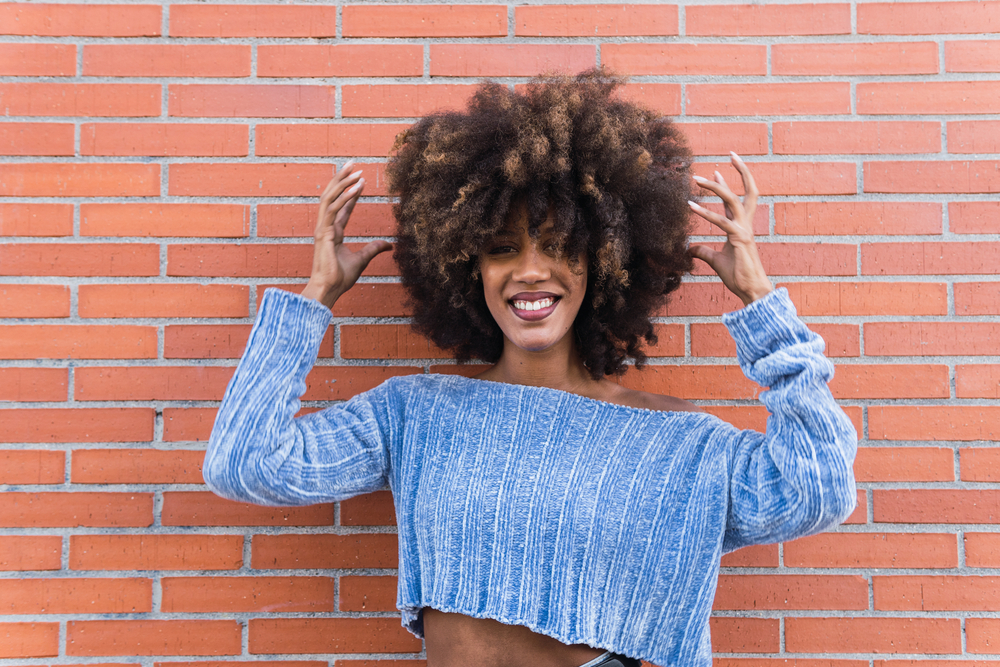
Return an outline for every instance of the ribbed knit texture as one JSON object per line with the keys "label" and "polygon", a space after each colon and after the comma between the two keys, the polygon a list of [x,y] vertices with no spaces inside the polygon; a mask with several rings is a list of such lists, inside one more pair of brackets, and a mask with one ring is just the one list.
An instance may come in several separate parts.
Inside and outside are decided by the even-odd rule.
{"label": "ribbed knit texture", "polygon": [[709,619],[722,554],[746,545],[782,541],[827,530],[844,520],[856,506],[856,490],[852,469],[857,443],[856,431],[827,388],[834,367],[823,355],[823,341],[801,322],[783,288],[723,319],[737,343],[739,363],[749,378],[771,389],[760,396],[770,412],[766,434],[739,430],[705,413],[654,411],[611,404],[556,390],[432,374],[399,377],[324,411],[293,419],[331,314],[320,303],[273,288],[267,291],[245,353],[221,404],[204,465],[205,480],[219,496],[262,504],[301,505],[344,499],[390,485],[394,497],[399,537],[398,605],[404,626],[422,638],[422,606],[525,626],[569,644],[582,643],[667,666],[710,667]]}

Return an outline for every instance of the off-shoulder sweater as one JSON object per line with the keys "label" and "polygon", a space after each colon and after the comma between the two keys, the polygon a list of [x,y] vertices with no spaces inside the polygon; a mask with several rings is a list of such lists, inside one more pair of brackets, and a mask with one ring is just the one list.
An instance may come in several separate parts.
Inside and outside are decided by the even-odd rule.
{"label": "off-shoulder sweater", "polygon": [[293,418],[332,313],[318,302],[272,288],[266,292],[247,347],[218,411],[204,466],[205,481],[221,497],[267,505],[302,505],[341,500],[390,485],[398,526],[398,595],[403,627],[423,637],[422,607],[521,625],[569,644],[582,643],[665,666],[711,667],[709,620],[722,554],[747,545],[777,542],[824,531],[843,521],[857,504],[852,465],[857,445],[857,433],[826,387],[834,368],[823,355],[823,341],[799,320],[785,290],[779,289],[723,319],[737,344],[739,365],[750,379],[770,389],[760,395],[769,412],[766,433],[738,429],[707,413],[650,410],[613,404],[553,389],[434,374],[400,376],[323,411]]}

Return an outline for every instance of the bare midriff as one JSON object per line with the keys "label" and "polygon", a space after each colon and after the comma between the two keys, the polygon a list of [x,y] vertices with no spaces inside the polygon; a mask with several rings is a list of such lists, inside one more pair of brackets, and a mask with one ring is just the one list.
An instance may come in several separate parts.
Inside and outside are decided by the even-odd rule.
{"label": "bare midriff", "polygon": [[427,661],[427,667],[518,667],[522,666],[543,667],[578,667],[605,652],[584,644],[566,645],[551,637],[537,633],[524,626],[507,625],[491,619],[480,619],[456,613],[447,613],[426,606],[423,610],[423,622]]}

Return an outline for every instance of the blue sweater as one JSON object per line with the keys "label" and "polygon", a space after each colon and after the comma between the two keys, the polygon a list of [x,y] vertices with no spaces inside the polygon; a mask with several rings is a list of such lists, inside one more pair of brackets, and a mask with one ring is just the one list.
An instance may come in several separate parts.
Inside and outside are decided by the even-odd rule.
{"label": "blue sweater", "polygon": [[843,521],[856,506],[852,467],[858,437],[826,386],[834,367],[822,354],[824,342],[801,322],[783,288],[723,318],[736,341],[740,366],[753,381],[771,388],[760,396],[770,412],[766,434],[739,430],[707,413],[656,411],[616,405],[556,390],[432,374],[399,377],[323,411],[293,419],[331,313],[316,301],[273,289],[267,291],[245,352],[219,409],[204,466],[205,482],[222,497],[266,505],[299,505],[335,501],[391,486],[398,525],[399,560],[397,604],[405,627],[422,638],[423,606],[524,626],[568,644],[583,643],[666,666],[711,667],[709,620],[722,554],[747,545],[777,542],[824,531]]}

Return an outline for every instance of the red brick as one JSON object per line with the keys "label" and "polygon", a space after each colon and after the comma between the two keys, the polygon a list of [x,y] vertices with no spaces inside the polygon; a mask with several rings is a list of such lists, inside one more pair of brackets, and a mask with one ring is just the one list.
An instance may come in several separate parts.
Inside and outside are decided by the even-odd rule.
{"label": "red brick", "polygon": [[[757,246],[765,270],[771,277],[788,275],[803,276],[856,276],[856,246],[842,244],[762,243]],[[715,275],[714,271],[706,264],[697,262],[691,275]],[[722,248],[720,243],[704,243],[700,244],[716,249]]]}
{"label": "red brick", "polygon": [[981,33],[1000,32],[1000,2],[990,1],[968,1],[964,2],[921,2],[907,3],[899,2],[863,3],[858,5],[857,18],[857,30],[859,34],[896,34],[909,35],[916,34]]}
{"label": "red brick", "polygon": [[274,619],[269,618],[249,620],[249,653],[256,654],[369,653],[416,653],[422,649],[422,641],[403,629],[397,618],[308,618]]}
{"label": "red brick", "polygon": [[42,358],[65,359],[121,359],[156,358],[157,336],[155,327],[139,326],[102,326],[72,325],[60,326],[22,325],[0,327],[0,359],[31,359]]}
{"label": "red brick", "polygon": [[746,653],[777,653],[780,649],[780,619],[734,617],[710,618],[711,649],[715,652],[729,653],[733,652]]}
{"label": "red brick", "polygon": [[815,609],[866,610],[868,606],[868,584],[865,578],[854,575],[740,575],[720,575],[713,606],[713,610],[800,610]]}
{"label": "red brick", "polygon": [[764,545],[753,545],[741,548],[733,552],[723,555],[720,563],[722,567],[758,567],[777,568],[779,564],[778,544],[766,544]]}
{"label": "red brick", "polygon": [[20,203],[6,204],[0,203],[0,236],[71,236],[73,232],[73,204],[50,204]]}
{"label": "red brick", "polygon": [[996,342],[1000,336],[1000,324],[981,322],[921,322],[903,323],[883,322],[865,324],[865,350],[867,355],[905,356],[956,355],[996,355]]}
{"label": "red brick", "polygon": [[857,100],[857,114],[956,114],[1000,113],[1000,82],[990,81],[923,81],[919,82],[894,82],[858,83],[856,88]]}
{"label": "red brick", "polygon": [[694,155],[727,155],[731,150],[741,155],[759,155],[768,153],[768,138],[767,125],[763,123],[721,123],[678,123],[678,127],[682,130]]}
{"label": "red brick", "polygon": [[131,578],[127,579],[89,578],[36,579],[20,580],[0,579],[0,613],[27,615],[43,614],[140,613],[152,611],[152,581],[148,579]]}
{"label": "red brick", "polygon": [[402,375],[418,374],[423,371],[417,367],[405,367],[353,366],[347,367],[315,366],[306,378],[307,388],[302,400],[316,400],[325,401],[346,400],[357,394],[375,387],[391,377]]}
{"label": "red brick", "polygon": [[191,117],[307,117],[330,118],[335,117],[335,102],[336,90],[334,86],[316,85],[248,85],[216,84],[172,84],[170,88],[169,111],[170,116]]}
{"label": "red brick", "polygon": [[1000,448],[991,446],[987,447],[964,448],[960,449],[961,480],[971,482],[988,482],[993,483],[1000,482]]}
{"label": "red brick", "polygon": [[[176,195],[224,197],[228,196],[247,197],[292,196],[318,197],[335,172],[330,164],[292,163],[240,164],[235,163],[223,164],[198,163],[194,164],[174,164],[170,166],[169,194]],[[365,183],[363,194],[370,196],[387,194],[384,173],[384,163],[355,165],[364,171]]]}
{"label": "red brick", "polygon": [[[813,115],[846,114],[851,113],[850,84],[846,82],[817,82],[813,83],[750,83],[728,84],[688,84],[686,113],[695,116],[728,116],[791,115],[806,114]],[[859,91],[864,84],[858,84]]]}
{"label": "red brick", "polygon": [[35,409],[0,409],[0,442],[135,442],[152,440],[154,411],[146,408],[84,408],[62,409],[39,408]]}
{"label": "red brick", "polygon": [[[0,45],[0,75],[7,76],[74,76],[76,72],[76,46],[72,44],[5,43]],[[10,5],[0,5],[0,16],[8,12]]]}
{"label": "red brick", "polygon": [[717,316],[740,309],[743,305],[739,298],[734,295],[720,282],[685,282],[674,292],[670,295],[667,307],[656,314],[660,316],[682,317],[689,316]]}
{"label": "red brick", "polygon": [[957,315],[981,315],[1000,314],[1000,283],[954,283],[955,311]]}
{"label": "red brick", "polygon": [[242,564],[243,535],[157,535],[70,535],[69,568],[75,570],[237,570]]}
{"label": "red brick", "polygon": [[193,612],[224,612],[228,613],[247,612],[317,612],[334,611],[334,579],[326,577],[274,577],[254,576],[250,577],[166,577],[161,580],[162,592],[161,611],[168,613]]}
{"label": "red brick", "polygon": [[1000,434],[1000,408],[993,406],[874,406],[869,408],[869,438],[873,440],[932,440],[955,441],[996,440]]}
{"label": "red brick", "polygon": [[935,489],[905,490],[901,489],[873,489],[874,521],[888,523],[939,524],[1000,523],[1000,490],[969,490]]}
{"label": "red brick", "polygon": [[755,430],[762,433],[766,432],[766,423],[769,413],[763,405],[729,406],[701,406],[705,411],[740,429]]}
{"label": "red brick", "polygon": [[353,535],[311,534],[254,535],[252,542],[251,567],[258,570],[279,569],[392,568],[398,567],[398,554],[397,535],[393,533],[366,533]]}
{"label": "red brick", "polygon": [[783,557],[785,566],[807,568],[926,568],[947,569],[958,567],[958,557],[956,536],[952,534],[910,534],[890,532],[886,533],[840,533],[815,535],[783,543]]}
{"label": "red brick", "polygon": [[[0,154],[5,155],[32,156],[58,156],[75,155],[73,124],[59,123],[9,123],[0,124]],[[0,52],[0,62],[2,62],[2,52]]]}
{"label": "red brick", "polygon": [[938,47],[935,42],[900,42],[896,43],[848,44],[777,44],[772,47],[772,73],[776,75],[830,76],[869,75],[937,74],[939,70]]}
{"label": "red brick", "polygon": [[602,37],[678,35],[678,9],[676,5],[643,4],[639,5],[599,5],[567,5],[517,6],[514,11],[515,35],[526,37]]}
{"label": "red brick", "polygon": [[0,165],[0,196],[43,197],[159,196],[160,192],[160,166],[150,164],[111,164],[89,163],[82,164],[30,163],[9,163]]}
{"label": "red brick", "polygon": [[910,161],[906,162],[869,162],[864,164],[864,192],[909,193],[991,193],[1000,192],[1000,161],[986,161],[953,161],[931,162]]}
{"label": "red brick", "polygon": [[954,481],[954,451],[949,448],[915,447],[869,447],[859,447],[854,466],[855,475],[857,482],[883,482],[906,481],[921,482]]}
{"label": "red brick", "polygon": [[[313,237],[317,218],[318,204],[258,204],[257,233],[259,237]],[[391,205],[382,203],[369,203],[359,202],[355,207],[346,229],[348,236],[391,236],[395,234],[396,224],[391,212]]]}
{"label": "red brick", "polygon": [[161,7],[157,5],[132,5],[110,4],[105,5],[21,3],[0,3],[0,34],[39,36],[139,37],[161,35]]}
{"label": "red brick", "polygon": [[68,287],[56,285],[0,285],[0,317],[33,318],[61,318],[70,316],[70,295]]}
{"label": "red brick", "polygon": [[785,235],[837,235],[940,234],[942,230],[942,206],[936,203],[876,202],[827,202],[811,201],[807,202],[775,202],[775,233]]}
{"label": "red brick", "polygon": [[1000,243],[993,242],[911,243],[877,243],[861,245],[861,257],[862,275],[929,275],[944,274],[960,275],[993,273],[1000,260]]}
{"label": "red brick", "polygon": [[1000,365],[968,365],[962,364],[956,366],[956,398],[1000,398]]}
{"label": "red brick", "polygon": [[278,45],[261,45],[257,47],[257,76],[262,77],[330,77],[421,76],[423,72],[423,47],[415,44],[320,44],[313,45],[282,44]]}
{"label": "red brick", "polygon": [[[164,348],[164,357],[168,359],[177,358],[187,359],[200,358],[237,358],[241,357],[249,336],[251,325],[169,325],[165,327]],[[330,340],[325,346],[330,352],[325,354],[322,345],[319,356],[332,356],[332,336],[328,333],[326,338]]]}
{"label": "red brick", "polygon": [[83,75],[88,76],[165,77],[245,77],[251,75],[251,47],[247,45],[224,44],[104,44],[100,45],[83,45]]}
{"label": "red brick", "polygon": [[1000,233],[1000,202],[990,202],[953,202],[948,204],[949,222],[950,231],[956,233],[985,234],[993,234]]}
{"label": "red brick", "polygon": [[445,108],[460,110],[465,109],[467,100],[474,91],[474,86],[463,84],[387,84],[385,85],[343,85],[341,93],[342,97],[342,114],[343,118],[356,117],[420,117]]}
{"label": "red brick", "polygon": [[981,40],[968,41],[950,41],[945,43],[945,71],[950,72],[1000,72],[1000,43],[993,41]]}
{"label": "red brick", "polygon": [[[699,216],[692,214],[689,218],[689,236],[707,235],[721,237],[725,234],[721,229]],[[769,235],[769,204],[759,204],[752,222],[752,228],[755,235],[765,236]],[[725,212],[722,203],[701,202],[704,207],[722,216]]]}
{"label": "red brick", "polygon": [[156,116],[160,114],[160,86],[149,84],[96,84],[42,83],[2,83],[0,87],[0,103],[8,116]]}
{"label": "red brick", "polygon": [[779,5],[706,5],[686,6],[685,11],[686,34],[690,36],[753,36],[851,34],[851,10],[848,4],[825,4]]}
{"label": "red brick", "polygon": [[161,523],[165,526],[326,526],[333,525],[333,504],[326,504],[303,507],[272,507],[240,503],[223,499],[210,492],[164,492]]}
{"label": "red brick", "polygon": [[[0,658],[29,658],[58,656],[60,643],[59,636],[59,623],[0,623]],[[0,25],[6,25],[6,21],[0,20]]]}
{"label": "red brick", "polygon": [[604,44],[601,50],[602,63],[614,69],[636,75],[767,75],[767,47],[763,45],[719,44],[654,44],[628,43],[624,44]]}
{"label": "red brick", "polygon": [[[853,163],[829,162],[780,162],[774,163],[756,162],[749,165],[761,195],[832,195],[857,193],[856,168]],[[715,170],[719,170],[736,193],[742,194],[742,185],[737,174],[730,163],[710,163],[700,162],[693,165],[694,174],[711,179]]]}
{"label": "red brick", "polygon": [[963,531],[963,538],[965,546],[965,562],[968,567],[993,568],[1000,567],[1000,533],[979,533],[967,531]]}
{"label": "red brick", "polygon": [[81,318],[189,318],[194,317],[229,318],[241,318],[249,316],[249,287],[242,285],[150,284],[123,284],[119,285],[81,285],[78,289],[78,311]]}
{"label": "red brick", "polygon": [[80,216],[81,235],[88,236],[172,237],[176,236],[243,237],[249,233],[250,208],[244,205],[226,204],[115,203],[111,204],[82,203]]}
{"label": "red brick", "polygon": [[950,398],[949,368],[944,365],[905,365],[899,364],[877,365],[851,365],[837,365],[835,376],[830,383],[832,394],[839,399],[888,399],[917,398]]}
{"label": "red brick", "polygon": [[396,612],[397,576],[372,576],[341,576],[339,580],[340,588],[340,611],[353,611],[366,612],[381,611]]}
{"label": "red brick", "polygon": [[851,122],[847,121],[827,122],[795,121],[791,122],[777,122],[773,124],[773,141],[775,154],[874,154],[897,153],[935,153],[941,150],[940,122],[902,121],[873,121]]}
{"label": "red brick", "polygon": [[201,441],[208,441],[217,410],[213,408],[164,408],[163,413],[164,432],[163,437],[164,442]]}
{"label": "red brick", "polygon": [[341,355],[345,358],[378,359],[406,359],[449,358],[450,354],[437,348],[421,335],[414,332],[409,325],[384,324],[386,325],[341,325],[340,330]]}
{"label": "red brick", "polygon": [[57,570],[61,569],[62,537],[58,536],[0,536],[0,571]]}
{"label": "red brick", "polygon": [[173,37],[286,37],[331,38],[336,37],[336,6],[226,5],[206,5],[184,4],[171,6],[169,34]]}
{"label": "red brick", "polygon": [[91,656],[186,655],[236,655],[240,654],[241,630],[238,621],[198,619],[194,620],[124,620],[68,621],[66,635],[66,654],[74,656]]}
{"label": "red brick", "polygon": [[340,525],[349,526],[391,526],[396,525],[396,520],[394,504],[391,492],[387,491],[375,491],[345,500],[340,503]]}
{"label": "red brick", "polygon": [[[181,663],[185,667],[328,667],[329,663],[325,661],[288,661],[266,660],[244,661],[196,661],[186,660]],[[177,667],[177,662],[154,662],[154,667]],[[393,667],[409,667],[403,660],[404,665],[393,662]],[[342,667],[343,661],[337,661],[335,666]],[[426,667],[425,661],[419,661],[423,664],[413,667]]]}
{"label": "red brick", "polygon": [[10,367],[0,369],[0,401],[65,401],[67,398],[68,370],[56,368],[26,368]]}
{"label": "red brick", "polygon": [[595,45],[539,44],[430,44],[430,75],[447,77],[532,76],[555,70],[574,72],[585,70],[596,65],[596,49]]}
{"label": "red brick", "polygon": [[745,377],[737,365],[687,365],[677,366],[655,365],[639,370],[630,369],[622,378],[621,384],[630,388],[692,400],[718,400],[755,399],[760,391],[760,387]]}
{"label": "red brick", "polygon": [[306,277],[311,273],[312,245],[255,244],[235,245],[205,244],[185,244],[168,246],[168,275],[173,276],[277,277]]}
{"label": "red brick", "polygon": [[869,283],[821,283],[812,282],[808,283],[781,283],[789,292],[799,314],[803,316],[871,316],[894,315],[948,315],[947,286],[942,283],[887,283],[883,282]]}
{"label": "red brick", "polygon": [[649,357],[685,357],[685,339],[684,326],[680,324],[662,324],[656,323],[653,328],[658,340],[655,345],[650,345],[644,342],[642,344],[643,349]]}
{"label": "red brick", "polygon": [[145,366],[141,367],[93,367],[77,368],[74,373],[75,385],[75,399],[79,401],[149,401],[172,400],[221,400],[234,371],[233,367],[211,366],[184,367]]}
{"label": "red brick", "polygon": [[[691,357],[736,357],[736,345],[723,324],[713,323],[692,323],[691,328]],[[855,325],[825,324],[810,324],[809,328],[823,337],[826,342],[826,354],[833,357],[856,356],[860,355],[859,328]]]}
{"label": "red brick", "polygon": [[970,653],[986,653],[993,654],[997,653],[998,642],[996,637],[1000,637],[1000,619],[992,618],[967,618],[966,623],[966,650]]}
{"label": "red brick", "polygon": [[152,244],[51,244],[34,243],[30,244],[8,244],[0,249],[0,275],[94,276],[150,276],[159,274],[159,247]]}
{"label": "red brick", "polygon": [[78,492],[72,493],[72,502],[68,502],[67,492],[37,493],[24,493],[6,492],[0,496],[0,527],[147,527],[153,524],[153,494]]}
{"label": "red brick", "polygon": [[[406,292],[400,283],[357,283],[338,299],[332,310],[334,317],[407,317],[412,314],[406,306]],[[278,285],[258,284],[257,289],[257,307],[259,308],[266,288],[276,288],[300,294],[306,285],[303,283],[294,285],[284,284]]]}
{"label": "red brick", "polygon": [[[39,484],[62,484],[65,480],[65,453],[61,451],[33,450],[0,450],[0,485]],[[0,609],[4,605],[0,601]]]}
{"label": "red brick", "polygon": [[255,153],[260,156],[375,156],[382,157],[388,155],[397,135],[409,126],[405,124],[387,124],[326,123],[319,125],[312,124],[280,125],[258,124],[256,128]]}
{"label": "red brick", "polygon": [[243,125],[209,124],[103,123],[81,125],[81,155],[156,156],[246,156],[248,152],[248,127]]}
{"label": "red brick", "polygon": [[345,6],[342,11],[342,37],[498,37],[507,35],[507,7],[502,5],[445,5],[377,5],[363,6],[355,5]]}
{"label": "red brick", "polygon": [[77,484],[200,484],[204,483],[201,473],[204,452],[187,450],[121,449],[75,449],[72,456],[71,482]]}
{"label": "red brick", "polygon": [[961,652],[961,621],[957,619],[915,618],[785,618],[785,650],[791,653],[807,652],[812,653],[890,653],[952,654]]}

